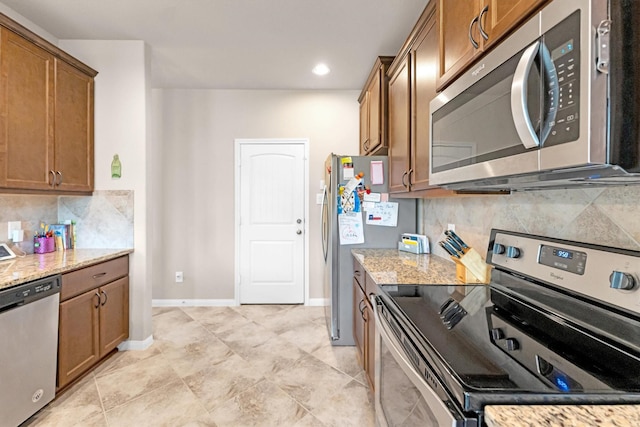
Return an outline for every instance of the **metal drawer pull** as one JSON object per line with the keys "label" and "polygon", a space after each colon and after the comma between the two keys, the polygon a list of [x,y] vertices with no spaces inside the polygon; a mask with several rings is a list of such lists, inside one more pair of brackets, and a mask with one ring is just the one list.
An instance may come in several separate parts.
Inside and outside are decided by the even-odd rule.
{"label": "metal drawer pull", "polygon": [[50,170],[49,172],[52,176],[52,180],[50,185],[53,187],[55,187],[56,183],[56,175],[54,170]]}
{"label": "metal drawer pull", "polygon": [[55,185],[61,185],[63,181],[63,177],[62,172],[58,171],[56,171],[56,175],[60,176],[58,181]]}
{"label": "metal drawer pull", "polygon": [[92,276],[93,279],[97,279],[106,275],[108,273],[104,272],[103,272],[96,274]]}
{"label": "metal drawer pull", "polygon": [[101,292],[104,296],[104,302],[101,303],[102,307],[103,306],[107,303],[108,299],[108,297],[105,291],[101,291]]}

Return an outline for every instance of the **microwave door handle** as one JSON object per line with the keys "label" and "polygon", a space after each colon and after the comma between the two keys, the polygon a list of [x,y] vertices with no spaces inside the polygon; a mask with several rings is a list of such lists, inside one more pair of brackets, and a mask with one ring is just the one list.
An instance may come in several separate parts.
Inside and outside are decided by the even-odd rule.
{"label": "microwave door handle", "polygon": [[544,146],[544,144],[555,124],[555,121],[559,105],[559,85],[557,71],[549,50],[544,41],[541,45],[541,51],[542,67],[544,74],[544,83],[545,97],[549,102],[547,114],[542,126],[540,134],[540,140]]}
{"label": "microwave door handle", "polygon": [[540,146],[540,141],[534,129],[528,114],[527,103],[527,96],[526,87],[532,65],[539,49],[540,42],[536,41],[524,51],[515,71],[511,88],[511,104],[513,120],[519,137],[523,145],[527,148],[534,148]]}

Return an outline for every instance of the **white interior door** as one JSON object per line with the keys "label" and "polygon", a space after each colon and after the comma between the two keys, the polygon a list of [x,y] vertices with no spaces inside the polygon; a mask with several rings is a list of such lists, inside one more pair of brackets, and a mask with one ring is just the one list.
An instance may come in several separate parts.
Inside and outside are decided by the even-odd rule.
{"label": "white interior door", "polygon": [[305,145],[301,143],[240,143],[239,198],[239,246],[240,304],[289,303],[304,303],[305,286],[304,281],[305,251]]}

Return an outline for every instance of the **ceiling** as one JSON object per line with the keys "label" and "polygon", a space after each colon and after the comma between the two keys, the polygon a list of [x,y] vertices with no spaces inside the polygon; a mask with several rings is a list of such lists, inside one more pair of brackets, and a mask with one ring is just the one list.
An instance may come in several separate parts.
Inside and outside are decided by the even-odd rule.
{"label": "ceiling", "polygon": [[[84,0],[0,0],[6,5],[59,39],[104,40],[143,40],[150,46],[153,88],[272,89],[321,89],[326,90],[361,89],[377,55],[396,55],[429,0]],[[325,62],[332,70],[327,76],[317,77],[310,70],[319,62]]]}

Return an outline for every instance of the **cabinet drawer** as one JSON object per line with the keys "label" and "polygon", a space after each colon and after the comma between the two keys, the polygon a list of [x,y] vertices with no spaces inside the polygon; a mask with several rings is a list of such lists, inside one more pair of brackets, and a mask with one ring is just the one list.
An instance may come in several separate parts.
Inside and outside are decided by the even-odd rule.
{"label": "cabinet drawer", "polygon": [[360,286],[363,290],[364,292],[365,284],[365,272],[364,268],[356,258],[354,256],[353,261],[353,273],[354,277]]}
{"label": "cabinet drawer", "polygon": [[128,256],[123,256],[118,258],[68,273],[62,275],[62,282],[60,299],[63,301],[110,282],[129,274],[129,261]]}

